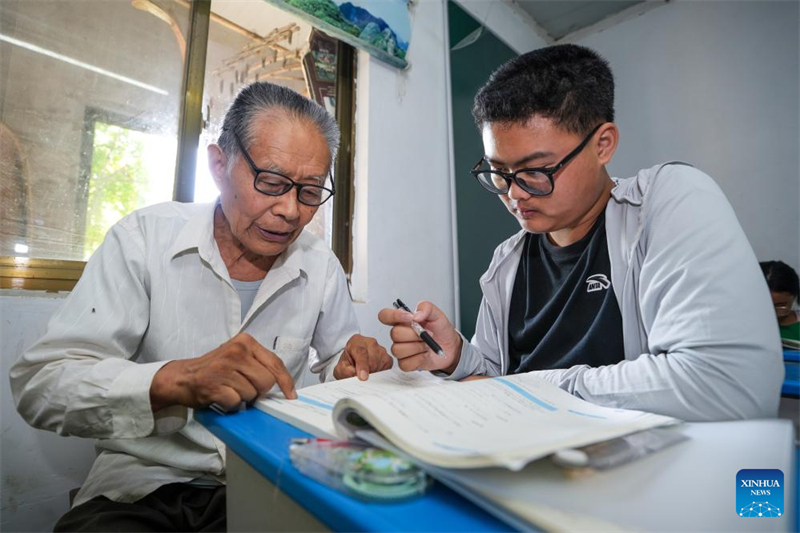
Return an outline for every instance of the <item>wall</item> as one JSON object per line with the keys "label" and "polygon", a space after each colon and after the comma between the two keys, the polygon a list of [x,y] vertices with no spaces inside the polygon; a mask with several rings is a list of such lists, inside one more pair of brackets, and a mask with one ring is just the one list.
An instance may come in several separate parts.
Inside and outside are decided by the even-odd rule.
{"label": "wall", "polygon": [[410,69],[399,71],[359,51],[357,131],[356,156],[358,163],[355,233],[356,237],[356,298],[364,301],[355,305],[363,333],[377,337],[387,348],[390,344],[388,329],[377,321],[377,312],[399,297],[411,307],[421,300],[431,300],[453,318],[455,308],[450,181],[447,100],[447,39],[445,29],[446,6],[444,2],[423,1],[413,5],[411,39],[408,54]]}
{"label": "wall", "polygon": [[800,188],[800,168],[798,164],[800,101],[800,39],[799,34],[800,5],[796,2],[676,2],[622,23],[578,42],[596,49],[610,61],[617,83],[617,122],[621,131],[621,145],[610,167],[612,175],[628,177],[641,168],[672,159],[687,160],[713,177],[728,196],[759,260],[780,259],[800,269],[800,245],[798,241]]}
{"label": "wall", "polygon": [[21,353],[44,333],[47,322],[63,301],[63,296],[17,291],[2,291],[0,298],[0,408],[1,412],[0,427],[0,531],[50,531],[57,520],[69,507],[68,491],[82,485],[94,459],[94,448],[91,441],[70,437],[62,437],[52,433],[34,429],[27,425],[16,412],[8,382],[8,371]]}
{"label": "wall", "polygon": [[[473,44],[464,45],[481,23],[454,2],[448,2],[452,112],[455,192],[456,190],[459,306],[460,330],[469,339],[473,333],[482,296],[479,279],[487,269],[496,246],[519,230],[520,226],[496,196],[483,189],[471,175],[470,170],[484,153],[481,137],[472,117],[471,111],[475,95],[494,70],[517,54],[490,31],[484,31]],[[456,50],[451,49],[459,45],[464,46]]]}
{"label": "wall", "polygon": [[475,20],[493,32],[494,36],[519,54],[545,46],[549,43],[540,36],[545,33],[530,16],[530,15],[515,2],[506,0],[454,0],[458,7],[467,13]]}

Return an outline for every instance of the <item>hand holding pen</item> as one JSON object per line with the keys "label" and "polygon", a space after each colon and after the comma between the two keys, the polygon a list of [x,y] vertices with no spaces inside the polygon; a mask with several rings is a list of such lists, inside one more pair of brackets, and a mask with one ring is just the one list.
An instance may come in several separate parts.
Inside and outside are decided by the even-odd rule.
{"label": "hand holding pen", "polygon": [[403,371],[424,370],[440,370],[450,374],[454,370],[460,358],[462,338],[442,311],[430,302],[421,302],[413,313],[400,299],[392,303],[395,309],[382,309],[379,314],[379,320],[384,324],[392,326],[391,335],[393,343],[390,351],[398,360],[398,365]]}
{"label": "hand holding pen", "polygon": [[[424,330],[420,324],[412,320],[411,323],[411,327],[428,347],[440,357],[445,358],[446,356],[442,349],[433,339],[428,332]],[[392,305],[397,309],[401,309],[413,315],[410,309],[398,298]]]}

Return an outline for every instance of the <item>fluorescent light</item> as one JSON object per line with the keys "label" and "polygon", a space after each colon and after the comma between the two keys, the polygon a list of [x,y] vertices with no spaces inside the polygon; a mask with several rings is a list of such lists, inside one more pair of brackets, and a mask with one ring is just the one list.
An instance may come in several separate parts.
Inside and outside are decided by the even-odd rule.
{"label": "fluorescent light", "polygon": [[4,41],[21,47],[65,62],[114,79],[166,96],[170,93],[164,90],[101,68],[52,51],[24,41],[0,34],[0,41]]}
{"label": "fluorescent light", "polygon": [[14,248],[16,253],[23,254],[27,254],[29,250],[29,246],[25,244],[20,243],[16,243]]}

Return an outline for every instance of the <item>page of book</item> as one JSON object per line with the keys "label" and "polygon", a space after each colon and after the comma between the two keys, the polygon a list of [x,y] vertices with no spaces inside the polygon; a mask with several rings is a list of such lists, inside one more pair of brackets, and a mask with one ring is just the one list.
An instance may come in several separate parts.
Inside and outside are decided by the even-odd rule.
{"label": "page of book", "polygon": [[428,463],[445,468],[469,468],[500,466],[515,470],[534,460],[560,449],[578,447],[606,440],[649,428],[679,422],[672,418],[643,412],[602,407],[586,402],[531,374],[521,374],[456,384],[446,387],[422,387],[411,394],[400,392],[366,398],[355,396],[339,401],[334,410],[334,419],[341,429],[352,432],[360,428],[347,426],[349,413],[355,412],[368,422],[390,441],[408,454]]}
{"label": "page of book", "polygon": [[287,400],[280,394],[273,394],[256,402],[255,406],[261,410],[318,437],[331,438],[339,438],[345,436],[338,433],[334,426],[332,414],[335,404],[340,400],[351,397],[383,396],[392,393],[400,393],[413,391],[426,387],[446,385],[454,385],[454,383],[432,375],[428,372],[402,372],[397,367],[387,371],[370,374],[368,381],[361,381],[354,377],[311,386],[298,390],[298,400]]}

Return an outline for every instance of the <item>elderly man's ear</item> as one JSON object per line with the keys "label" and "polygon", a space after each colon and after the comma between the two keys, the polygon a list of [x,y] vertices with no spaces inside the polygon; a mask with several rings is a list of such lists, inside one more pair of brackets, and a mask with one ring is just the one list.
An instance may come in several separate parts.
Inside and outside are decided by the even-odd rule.
{"label": "elderly man's ear", "polygon": [[207,147],[208,163],[210,172],[218,189],[221,191],[228,178],[226,171],[227,163],[227,157],[220,147],[216,144],[211,144]]}

